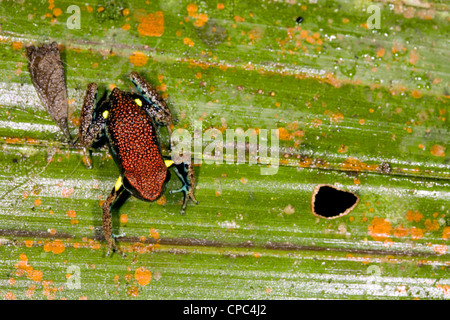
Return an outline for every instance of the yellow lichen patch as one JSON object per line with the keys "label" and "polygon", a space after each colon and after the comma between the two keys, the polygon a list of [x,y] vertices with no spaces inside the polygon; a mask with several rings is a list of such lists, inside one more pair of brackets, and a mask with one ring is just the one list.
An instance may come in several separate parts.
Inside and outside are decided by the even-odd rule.
{"label": "yellow lichen patch", "polygon": [[141,268],[136,269],[135,274],[134,276],[140,286],[144,286],[149,284],[151,280],[151,272],[144,267],[139,267]]}
{"label": "yellow lichen patch", "polygon": [[439,145],[435,144],[437,145],[433,145],[430,149],[430,153],[434,156],[440,157],[444,157],[445,155],[445,149],[447,149],[443,146]]}
{"label": "yellow lichen patch", "polygon": [[416,99],[418,99],[422,97],[422,93],[419,91],[415,89],[411,92],[411,96]]}
{"label": "yellow lichen patch", "polygon": [[155,202],[159,205],[165,205],[167,201],[166,197],[163,195]]}
{"label": "yellow lichen patch", "polygon": [[341,164],[340,165],[341,169],[345,170],[356,171],[375,171],[380,167],[377,165],[373,165],[367,164],[356,158],[349,157]]}
{"label": "yellow lichen patch", "polygon": [[65,251],[65,246],[63,242],[59,239],[56,239],[56,240],[48,242],[44,245],[44,251],[49,252],[51,251],[52,252],[55,254],[59,254]]}
{"label": "yellow lichen patch", "polygon": [[137,30],[141,36],[145,36],[160,37],[164,32],[164,15],[162,11],[156,11],[158,12],[148,14],[141,18]]}
{"label": "yellow lichen patch", "polygon": [[390,236],[392,232],[392,227],[389,221],[388,221],[383,218],[374,217],[369,226],[368,227],[369,234],[373,239],[377,241],[381,241],[385,240],[390,237]]}
{"label": "yellow lichen patch", "polygon": [[129,60],[134,66],[139,67],[144,66],[147,64],[148,58],[144,53],[139,51],[135,51],[132,55],[129,56]]}
{"label": "yellow lichen patch", "polygon": [[21,42],[14,41],[12,44],[13,51],[14,50],[21,50],[23,46]]}

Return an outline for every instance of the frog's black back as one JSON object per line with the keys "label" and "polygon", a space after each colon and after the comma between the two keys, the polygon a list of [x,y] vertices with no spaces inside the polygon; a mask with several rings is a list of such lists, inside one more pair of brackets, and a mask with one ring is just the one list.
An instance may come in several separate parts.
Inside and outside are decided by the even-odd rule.
{"label": "frog's black back", "polygon": [[110,108],[106,123],[107,133],[109,137],[111,153],[120,169],[124,180],[124,185],[134,196],[143,200],[154,201],[162,194],[167,176],[168,172],[160,151],[159,143],[155,126],[152,119],[138,104],[146,103],[145,99],[139,99],[139,96],[128,93],[115,88],[111,94],[110,98]]}

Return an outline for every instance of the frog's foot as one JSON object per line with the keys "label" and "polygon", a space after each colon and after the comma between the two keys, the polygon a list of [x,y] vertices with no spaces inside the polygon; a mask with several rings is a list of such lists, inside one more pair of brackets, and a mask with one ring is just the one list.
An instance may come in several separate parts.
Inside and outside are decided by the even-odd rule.
{"label": "frog's foot", "polygon": [[112,234],[110,239],[108,239],[108,247],[106,255],[107,257],[110,256],[111,252],[116,252],[124,258],[126,258],[127,257],[125,253],[124,253],[119,249],[118,248],[115,242],[115,238],[122,236],[123,235],[116,235]]}
{"label": "frog's foot", "polygon": [[185,210],[189,199],[190,199],[196,204],[200,203],[195,199],[195,197],[193,193],[193,189],[190,185],[186,184],[184,184],[180,189],[174,190],[169,191],[169,194],[175,194],[173,193],[183,192],[184,195],[182,208],[181,211],[181,215],[183,215],[185,214]]}

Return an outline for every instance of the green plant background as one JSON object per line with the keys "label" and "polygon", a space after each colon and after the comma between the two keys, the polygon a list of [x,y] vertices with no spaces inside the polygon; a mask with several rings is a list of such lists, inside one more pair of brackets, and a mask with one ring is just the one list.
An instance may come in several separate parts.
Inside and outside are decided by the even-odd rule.
{"label": "green plant background", "polygon": [[[1,0],[0,5],[0,144],[2,151],[0,158],[0,298],[5,299],[280,299],[303,298],[349,299],[449,299],[450,291],[448,242],[450,237],[449,49],[449,14],[447,1],[359,1],[355,0],[215,1],[73,1]],[[116,87],[132,90],[128,75],[133,69],[139,72],[163,94],[178,121],[176,127],[193,131],[194,121],[201,121],[202,129],[279,129],[279,167],[276,175],[261,175],[262,164],[203,164],[196,166],[198,207],[190,203],[185,216],[180,216],[180,194],[168,195],[156,204],[130,199],[114,212],[114,232],[125,233],[119,244],[129,257],[107,256],[101,228],[101,207],[119,174],[106,148],[92,152],[93,170],[85,168],[80,150],[70,148],[38,99],[28,73],[25,46],[57,40],[65,64],[72,135],[76,135],[84,91],[89,82],[98,82],[102,93]],[[349,215],[333,220],[320,219],[311,214],[311,194],[317,184],[331,184],[359,195],[360,203]],[[369,5],[380,6],[381,29],[369,29]],[[66,10],[71,4],[80,7],[80,29],[69,29],[66,22],[73,13]],[[178,188],[179,182],[173,177],[168,188]],[[167,147],[167,133],[163,130],[163,143]]]}

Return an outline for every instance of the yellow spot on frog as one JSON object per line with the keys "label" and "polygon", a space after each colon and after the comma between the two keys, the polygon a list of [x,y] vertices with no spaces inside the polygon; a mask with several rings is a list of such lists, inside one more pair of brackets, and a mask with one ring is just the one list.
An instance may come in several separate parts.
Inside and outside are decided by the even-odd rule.
{"label": "yellow spot on frog", "polygon": [[108,111],[104,111],[102,114],[103,118],[106,119],[108,118],[109,114],[109,112]]}
{"label": "yellow spot on frog", "polygon": [[122,179],[120,175],[116,182],[114,186],[115,190],[118,191],[120,187],[121,187],[123,183],[122,184]]}
{"label": "yellow spot on frog", "polygon": [[143,103],[142,102],[141,100],[137,98],[138,99],[133,100],[135,101],[137,105],[141,107]]}
{"label": "yellow spot on frog", "polygon": [[175,163],[171,160],[166,160],[164,161],[167,168],[168,167],[169,167],[173,165]]}

